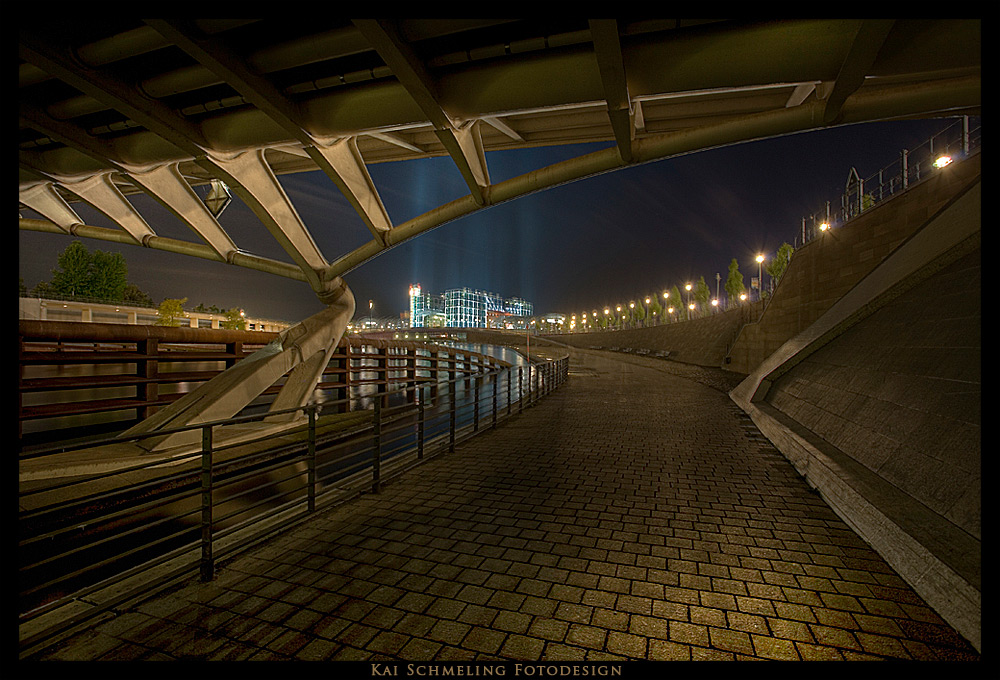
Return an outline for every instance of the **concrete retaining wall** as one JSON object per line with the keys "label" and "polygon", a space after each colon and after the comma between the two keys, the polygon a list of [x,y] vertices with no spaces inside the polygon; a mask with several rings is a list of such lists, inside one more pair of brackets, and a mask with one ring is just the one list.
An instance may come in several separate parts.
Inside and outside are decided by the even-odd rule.
{"label": "concrete retaining wall", "polygon": [[844,520],[857,530],[937,612],[980,650],[981,646],[981,533],[980,529],[981,401],[981,182],[973,181],[807,328],[770,354],[730,395]]}
{"label": "concrete retaining wall", "polygon": [[746,325],[734,344],[727,369],[747,375],[786,341],[806,329],[950,200],[981,175],[981,159],[979,154],[947,168],[904,193],[880,204],[841,228],[832,230],[796,251],[783,277],[759,322]]}
{"label": "concrete retaining wall", "polygon": [[555,340],[576,347],[616,347],[670,352],[669,358],[676,361],[702,366],[730,368],[725,363],[727,351],[742,327],[758,317],[761,307],[757,302],[703,318],[647,328],[572,334],[562,334],[551,336]]}

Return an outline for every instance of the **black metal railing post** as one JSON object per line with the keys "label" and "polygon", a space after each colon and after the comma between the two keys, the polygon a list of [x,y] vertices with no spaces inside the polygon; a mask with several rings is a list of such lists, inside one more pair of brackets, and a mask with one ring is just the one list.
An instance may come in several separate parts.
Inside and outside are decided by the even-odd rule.
{"label": "black metal railing post", "polygon": [[499,372],[491,373],[492,389],[492,393],[493,397],[492,402],[492,428],[495,429],[497,425],[497,409],[498,387],[497,382],[499,378]]}
{"label": "black metal railing post", "polygon": [[316,502],[316,426],[317,404],[312,404],[307,407],[308,419],[308,448],[307,471],[307,506],[310,513],[315,512]]}
{"label": "black metal railing post", "polygon": [[511,398],[512,376],[512,372],[509,367],[505,370],[506,380],[507,402],[507,413],[508,419],[511,414],[512,408]]}
{"label": "black metal railing post", "polygon": [[473,378],[474,390],[474,417],[473,419],[474,423],[473,432],[479,432],[480,414],[480,394],[481,376],[477,375]]}
{"label": "black metal railing post", "polygon": [[377,395],[374,401],[373,430],[373,459],[372,482],[372,493],[378,493],[380,489],[381,451],[381,395]]}
{"label": "black metal railing post", "polygon": [[424,456],[425,417],[425,407],[422,388],[417,388],[414,392],[419,392],[418,397],[418,412],[417,435],[417,456],[418,460],[422,460]]}
{"label": "black metal railing post", "polygon": [[524,403],[523,384],[523,367],[519,365],[518,370],[518,391],[519,413],[523,412]]}
{"label": "black metal railing post", "polygon": [[450,384],[450,397],[449,420],[449,451],[455,452],[456,428],[456,420],[457,398],[456,399],[457,383],[454,370],[449,372],[451,377]]}
{"label": "black metal railing post", "polygon": [[212,496],[213,488],[212,433],[212,425],[202,427],[201,474],[201,559],[200,567],[201,577],[202,582],[211,581],[214,577],[213,538],[212,534],[213,508]]}

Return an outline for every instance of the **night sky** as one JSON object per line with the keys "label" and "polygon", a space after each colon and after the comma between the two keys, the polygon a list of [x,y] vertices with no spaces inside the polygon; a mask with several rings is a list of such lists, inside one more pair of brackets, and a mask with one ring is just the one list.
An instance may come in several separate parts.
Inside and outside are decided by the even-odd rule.
{"label": "night sky", "polygon": [[[363,315],[372,299],[376,316],[395,317],[408,308],[408,286],[418,282],[427,293],[463,286],[530,300],[538,313],[588,311],[656,293],[703,277],[714,293],[716,272],[725,280],[730,260],[735,257],[748,287],[758,252],[773,254],[785,241],[794,245],[803,217],[819,210],[826,200],[838,201],[852,165],[865,178],[894,162],[903,148],[914,149],[955,119],[856,125],[709,150],[592,177],[492,207],[434,229],[388,251],[344,276]],[[91,250],[123,253],[129,265],[129,279],[159,303],[163,298],[188,298],[187,309],[200,304],[244,308],[250,316],[296,322],[322,309],[308,284],[196,258],[91,239],[80,239]],[[469,192],[450,157],[370,165],[369,170],[395,225]],[[372,236],[332,182],[319,172],[284,176],[279,179],[329,262],[370,240]],[[610,143],[487,153],[492,183],[547,165],[605,147]],[[58,255],[72,240],[67,236],[20,231],[19,272],[28,288],[50,278]],[[250,210],[235,198],[219,220],[242,250],[291,262]],[[146,196],[130,197],[158,235],[193,240],[193,234],[179,220]],[[84,221],[95,226],[113,226],[104,216],[82,204],[73,204]]]}

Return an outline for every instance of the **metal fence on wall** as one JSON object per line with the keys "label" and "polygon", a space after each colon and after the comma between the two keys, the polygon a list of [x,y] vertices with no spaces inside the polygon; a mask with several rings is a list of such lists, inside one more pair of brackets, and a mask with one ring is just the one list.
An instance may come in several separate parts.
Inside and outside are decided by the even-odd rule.
{"label": "metal fence on wall", "polygon": [[811,215],[802,218],[801,229],[797,242],[802,246],[829,229],[836,228],[884,201],[903,192],[940,169],[965,158],[981,149],[981,125],[978,118],[963,116],[914,149],[902,149],[896,159],[867,177],[861,178],[855,169],[851,168],[844,190],[839,197],[825,203]]}

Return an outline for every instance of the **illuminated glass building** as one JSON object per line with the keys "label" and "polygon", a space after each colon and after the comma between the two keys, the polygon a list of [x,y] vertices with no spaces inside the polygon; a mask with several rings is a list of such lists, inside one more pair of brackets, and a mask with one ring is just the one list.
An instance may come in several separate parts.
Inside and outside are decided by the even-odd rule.
{"label": "illuminated glass building", "polygon": [[504,298],[494,293],[473,290],[468,288],[451,289],[440,295],[432,295],[423,292],[418,283],[410,286],[410,318],[412,327],[422,327],[443,325],[449,327],[464,327],[523,328],[526,320],[534,311],[531,303],[519,298]]}

